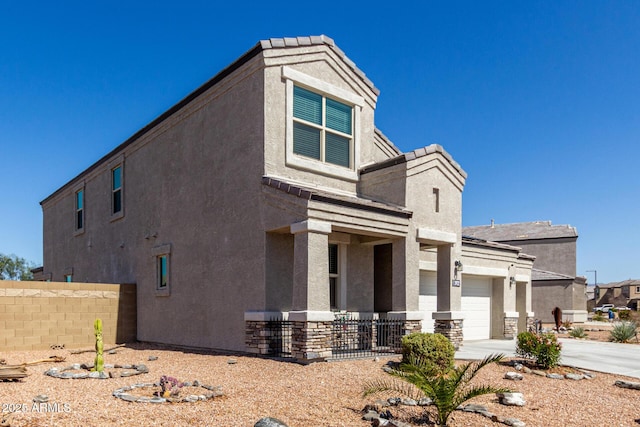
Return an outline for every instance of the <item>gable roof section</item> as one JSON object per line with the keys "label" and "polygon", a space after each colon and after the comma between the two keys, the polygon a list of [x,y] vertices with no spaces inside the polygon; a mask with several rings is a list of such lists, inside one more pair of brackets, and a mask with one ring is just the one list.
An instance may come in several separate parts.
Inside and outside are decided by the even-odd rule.
{"label": "gable roof section", "polygon": [[528,222],[505,224],[496,224],[481,226],[475,226],[463,227],[463,234],[487,240],[500,242],[505,241],[524,240],[547,239],[571,237],[579,237],[576,228],[569,225],[552,225],[550,221],[536,221],[534,222]]}
{"label": "gable roof section", "polygon": [[431,144],[431,145],[414,150],[409,152],[403,153],[395,157],[370,165],[364,167],[360,169],[360,174],[364,174],[411,161],[431,154],[438,153],[445,157],[454,169],[465,179],[467,178],[467,174],[448,152],[446,152],[442,146],[437,144]]}
{"label": "gable roof section", "polygon": [[379,91],[360,69],[346,55],[335,43],[333,39],[325,35],[315,36],[296,37],[286,38],[273,38],[266,40],[262,40],[232,63],[220,71],[216,75],[189,94],[177,103],[112,150],[39,203],[43,205],[74,184],[83,176],[99,167],[125,148],[133,143],[149,132],[165,120],[180,110],[192,101],[228,76],[264,50],[271,49],[293,48],[297,47],[319,45],[325,45],[329,47],[351,68],[358,77],[379,96]]}
{"label": "gable roof section", "polygon": [[533,268],[532,271],[532,280],[536,281],[555,280],[570,280],[574,281],[575,277],[558,273],[541,270]]}
{"label": "gable roof section", "polygon": [[366,211],[380,213],[397,217],[408,218],[412,218],[412,212],[403,208],[386,203],[358,197],[339,194],[323,190],[314,189],[290,183],[280,179],[267,176],[263,176],[262,181],[263,185],[273,188],[306,200],[313,200],[335,205],[348,207]]}

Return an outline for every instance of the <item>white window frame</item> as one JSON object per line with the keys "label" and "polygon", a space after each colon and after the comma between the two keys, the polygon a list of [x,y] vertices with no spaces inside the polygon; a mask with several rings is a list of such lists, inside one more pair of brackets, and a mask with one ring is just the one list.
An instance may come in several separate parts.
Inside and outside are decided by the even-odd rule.
{"label": "white window frame", "polygon": [[[154,261],[154,280],[155,296],[170,296],[172,283],[171,268],[171,244],[165,244],[163,245],[157,246],[152,249],[152,253]],[[160,275],[160,261],[161,257],[166,257],[166,273],[167,281],[166,286],[160,287],[161,278]]]}
{"label": "white window frame", "polygon": [[[77,185],[74,189],[73,195],[74,215],[74,236],[80,235],[84,233],[86,226],[86,192],[85,185],[84,181]],[[78,214],[79,210],[77,204],[77,197],[79,192],[82,192],[82,227],[80,228],[77,227],[78,223]]]}
{"label": "white window frame", "polygon": [[[286,84],[286,165],[295,168],[353,181],[357,181],[358,177],[360,146],[360,116],[361,110],[364,105],[364,98],[326,82],[298,71],[288,66],[282,66],[282,76]],[[347,168],[322,161],[294,154],[293,127],[294,120],[293,113],[294,87],[296,85],[321,95],[352,106],[353,110],[353,117],[352,144],[350,148],[350,158],[351,167]]]}

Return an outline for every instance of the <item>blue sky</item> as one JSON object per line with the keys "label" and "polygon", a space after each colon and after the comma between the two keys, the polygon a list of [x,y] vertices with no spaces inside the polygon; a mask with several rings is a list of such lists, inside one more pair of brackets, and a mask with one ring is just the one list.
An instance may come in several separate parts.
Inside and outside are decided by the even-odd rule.
{"label": "blue sky", "polygon": [[33,2],[28,0],[0,5],[0,179],[4,188],[0,214],[0,253],[14,253],[38,264],[42,263],[42,213],[38,203],[263,39],[274,37],[328,34],[381,91],[376,112],[376,125],[404,151],[435,143],[443,145],[469,175],[463,195],[463,225],[545,220],[575,226],[579,232],[577,273],[592,281],[594,268],[601,283],[640,277],[638,212],[640,205],[640,174],[637,169],[640,141],[640,2],[616,1],[363,2],[330,1],[305,3],[180,1],[128,2]]}

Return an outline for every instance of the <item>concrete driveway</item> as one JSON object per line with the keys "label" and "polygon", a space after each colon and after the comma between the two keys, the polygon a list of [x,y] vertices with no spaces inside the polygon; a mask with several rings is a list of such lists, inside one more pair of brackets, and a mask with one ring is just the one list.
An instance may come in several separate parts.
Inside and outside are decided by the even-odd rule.
{"label": "concrete driveway", "polygon": [[[640,345],[566,339],[561,338],[562,348],[560,364],[596,371],[640,378]],[[508,357],[515,357],[516,340],[482,340],[478,341],[465,341],[459,350],[455,353],[455,358],[461,360],[479,360],[492,353],[503,353]]]}

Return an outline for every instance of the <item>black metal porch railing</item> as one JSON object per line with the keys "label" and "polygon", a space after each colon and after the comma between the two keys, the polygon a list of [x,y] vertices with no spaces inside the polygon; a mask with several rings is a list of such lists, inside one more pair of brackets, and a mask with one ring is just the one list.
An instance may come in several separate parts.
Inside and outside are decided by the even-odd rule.
{"label": "black metal porch railing", "polygon": [[[338,360],[368,357],[384,354],[393,354],[401,352],[401,340],[404,330],[404,321],[392,319],[351,319],[345,316],[333,321],[331,327],[331,337],[330,344],[332,352],[331,360]],[[275,319],[267,322],[263,332],[268,343],[267,356],[277,358],[292,358],[292,343],[293,321]]]}
{"label": "black metal porch railing", "polygon": [[368,357],[384,354],[392,354],[401,352],[401,340],[405,323],[401,320],[389,319],[354,319],[342,318],[332,321],[332,360]]}
{"label": "black metal porch railing", "polygon": [[267,354],[269,357],[282,358],[289,358],[293,357],[291,348],[292,340],[292,323],[294,322],[278,319],[268,321],[264,329],[267,336],[269,345]]}

